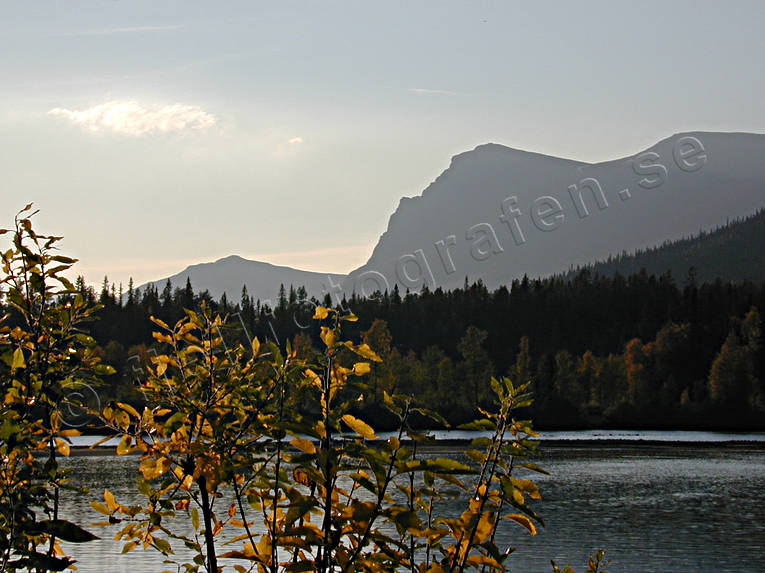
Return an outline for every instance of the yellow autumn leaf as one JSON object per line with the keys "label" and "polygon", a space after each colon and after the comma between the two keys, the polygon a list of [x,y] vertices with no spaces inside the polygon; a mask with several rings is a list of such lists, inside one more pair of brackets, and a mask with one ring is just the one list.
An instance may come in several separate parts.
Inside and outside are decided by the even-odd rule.
{"label": "yellow autumn leaf", "polygon": [[321,331],[320,336],[322,340],[327,347],[333,347],[337,339],[336,334],[334,330],[327,327],[321,327]]}
{"label": "yellow autumn leaf", "polygon": [[260,540],[257,544],[256,548],[258,553],[262,556],[267,563],[265,564],[270,565],[271,549],[272,548],[271,539],[267,534],[263,534]]}
{"label": "yellow autumn leaf", "polygon": [[186,475],[183,480],[179,486],[182,490],[186,491],[190,491],[190,489],[193,483],[193,476],[191,475]]}
{"label": "yellow autumn leaf", "polygon": [[313,318],[319,320],[327,318],[329,314],[330,310],[330,309],[327,308],[322,306],[317,306],[314,313]]}
{"label": "yellow autumn leaf", "polygon": [[347,414],[342,416],[342,420],[353,430],[362,437],[366,439],[375,439],[376,437],[373,428],[363,421],[349,414]]}
{"label": "yellow autumn leaf", "polygon": [[349,341],[345,343],[346,347],[363,358],[376,362],[383,362],[379,355],[375,353],[369,345],[365,343],[357,346]]}
{"label": "yellow autumn leaf", "polygon": [[93,501],[89,501],[90,505],[97,511],[105,515],[110,515],[110,512],[108,508],[104,505],[98,502]]}
{"label": "yellow autumn leaf", "polygon": [[138,542],[132,541],[125,544],[121,552],[123,554],[127,553],[132,550],[136,547],[138,546]]}
{"label": "yellow autumn leaf", "polygon": [[296,448],[308,454],[315,454],[316,450],[315,445],[309,440],[302,438],[296,437],[291,440],[290,444]]}
{"label": "yellow autumn leaf", "polygon": [[138,419],[142,418],[141,417],[135,408],[133,408],[130,404],[119,402],[117,402],[117,406],[124,410],[134,417]]}
{"label": "yellow autumn leaf", "polygon": [[503,570],[502,565],[494,559],[488,556],[479,554],[477,555],[472,555],[468,557],[467,562],[475,566],[482,565],[490,567],[496,570]]}
{"label": "yellow autumn leaf", "polygon": [[59,435],[66,437],[71,437],[80,436],[81,434],[82,433],[78,430],[74,429],[67,429],[59,431]]}
{"label": "yellow autumn leaf", "polygon": [[56,438],[55,441],[57,449],[60,454],[64,456],[70,456],[70,448],[69,444],[65,441],[61,439]]}
{"label": "yellow autumn leaf", "polygon": [[160,342],[164,342],[170,344],[172,344],[173,340],[171,336],[165,334],[160,332],[154,331],[152,334],[153,338]]}
{"label": "yellow autumn leaf", "polygon": [[510,479],[514,487],[528,495],[533,499],[541,499],[541,495],[538,487],[533,481],[529,480],[518,479],[511,477]]}
{"label": "yellow autumn leaf", "polygon": [[116,449],[116,454],[119,456],[125,455],[129,453],[132,440],[131,436],[125,435],[121,440]]}
{"label": "yellow autumn leaf", "polygon": [[486,512],[481,517],[476,526],[475,533],[475,539],[478,544],[483,543],[492,533],[494,526],[494,521],[491,513]]}
{"label": "yellow autumn leaf", "polygon": [[113,494],[107,488],[104,492],[104,499],[109,510],[113,511],[119,508],[119,504],[117,503]]}
{"label": "yellow autumn leaf", "polygon": [[531,535],[536,535],[537,531],[536,527],[532,521],[526,516],[521,514],[511,514],[503,517],[505,519],[509,519],[519,524],[525,528],[529,531]]}
{"label": "yellow autumn leaf", "polygon": [[362,376],[369,373],[371,369],[369,362],[360,362],[354,364],[353,370],[353,374],[358,376]]}
{"label": "yellow autumn leaf", "polygon": [[145,480],[150,480],[155,478],[160,475],[157,465],[158,465],[154,459],[148,458],[141,462],[139,469]]}

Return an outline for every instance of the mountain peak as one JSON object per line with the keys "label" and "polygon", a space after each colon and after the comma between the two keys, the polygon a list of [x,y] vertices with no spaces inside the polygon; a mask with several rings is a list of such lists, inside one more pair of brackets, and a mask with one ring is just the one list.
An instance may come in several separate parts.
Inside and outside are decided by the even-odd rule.
{"label": "mountain peak", "polygon": [[244,258],[237,254],[234,254],[221,258],[215,261],[215,263],[240,262],[256,262]]}
{"label": "mountain peak", "polygon": [[[402,198],[367,262],[348,276],[304,271],[247,259],[236,254],[190,267],[170,278],[174,286],[182,287],[188,278],[196,290],[208,290],[216,297],[226,291],[230,297],[238,296],[244,284],[252,296],[265,301],[274,300],[281,285],[305,286],[310,295],[322,297],[327,293],[356,293],[363,296],[398,286],[418,291],[422,286],[450,289],[462,286],[466,276],[472,281],[480,279],[491,289],[523,275],[546,276],[617,253],[642,248],[720,225],[727,216],[736,217],[758,210],[765,202],[762,197],[765,179],[760,160],[765,153],[765,134],[682,132],[660,141],[633,156],[590,164],[488,142],[453,157],[449,166],[419,196]],[[690,136],[703,143],[703,160],[691,165],[684,161]],[[650,158],[650,162],[634,163],[641,154]],[[165,278],[153,284],[163,286]]]}
{"label": "mountain peak", "polygon": [[474,149],[453,156],[451,162],[450,168],[458,163],[468,159],[480,159],[488,157],[495,157],[505,161],[509,160],[524,161],[547,161],[553,163],[564,163],[571,164],[586,165],[587,163],[517,148],[511,147],[505,145],[492,142],[477,145]]}
{"label": "mountain peak", "polygon": [[[481,279],[490,289],[524,275],[544,276],[615,253],[643,248],[718,225],[728,216],[743,216],[763,206],[762,190],[765,184],[761,161],[765,148],[765,135],[750,134],[689,132],[666,138],[637,154],[592,164],[486,143],[453,157],[449,166],[418,196],[402,199],[367,263],[350,274],[344,292],[391,288],[395,284],[411,290],[460,287],[466,275],[471,281]],[[696,149],[696,162],[683,160]]]}

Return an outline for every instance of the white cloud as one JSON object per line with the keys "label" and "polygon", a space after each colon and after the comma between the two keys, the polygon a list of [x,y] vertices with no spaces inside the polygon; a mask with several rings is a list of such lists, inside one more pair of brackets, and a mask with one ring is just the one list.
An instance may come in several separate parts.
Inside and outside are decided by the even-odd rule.
{"label": "white cloud", "polygon": [[302,144],[303,142],[303,138],[299,136],[289,139],[288,143],[291,144]]}
{"label": "white cloud", "polygon": [[48,111],[49,115],[66,118],[73,123],[93,132],[112,132],[135,136],[195,129],[203,129],[211,127],[216,123],[216,118],[199,107],[181,104],[159,105],[143,105],[135,101],[111,101],[82,110],[71,110],[63,108],[55,108]]}

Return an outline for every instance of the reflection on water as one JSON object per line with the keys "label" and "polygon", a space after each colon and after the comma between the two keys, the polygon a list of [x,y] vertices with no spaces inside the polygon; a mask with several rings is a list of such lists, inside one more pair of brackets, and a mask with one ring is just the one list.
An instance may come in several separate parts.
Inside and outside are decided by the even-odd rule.
{"label": "reflection on water", "polygon": [[[550,572],[550,558],[562,563],[570,562],[581,572],[588,553],[600,548],[607,549],[611,564],[608,570],[617,573],[699,571],[762,573],[765,549],[765,450],[719,446],[620,446],[610,445],[579,447],[545,446],[540,463],[553,475],[536,477],[545,499],[534,505],[548,525],[535,537],[529,537],[519,526],[505,529],[498,541],[518,548],[509,561],[512,572]],[[67,492],[63,510],[64,517],[85,523],[101,520],[90,507],[87,500],[99,498],[104,487],[113,491],[122,503],[139,503],[134,487],[138,458],[93,457],[74,457],[65,462],[74,468],[77,482],[91,489],[91,494],[75,497]],[[166,568],[159,553],[151,550],[120,555],[121,543],[110,540],[115,530],[96,528],[103,540],[81,545],[66,544],[80,572],[129,571],[133,573],[156,573]]]}

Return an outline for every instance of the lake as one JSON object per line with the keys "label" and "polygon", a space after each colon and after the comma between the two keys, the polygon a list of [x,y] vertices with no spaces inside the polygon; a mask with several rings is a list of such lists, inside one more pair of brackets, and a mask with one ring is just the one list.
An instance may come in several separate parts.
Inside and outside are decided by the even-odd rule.
{"label": "lake", "polygon": [[[497,537],[501,544],[518,548],[509,561],[511,572],[550,572],[550,558],[561,564],[570,562],[578,572],[585,569],[587,555],[599,548],[607,549],[611,573],[701,571],[740,573],[762,573],[765,556],[765,457],[762,434],[728,435],[735,441],[684,437],[679,445],[669,440],[675,433],[663,432],[663,439],[629,431],[595,443],[591,433],[570,433],[542,446],[542,453],[537,462],[551,472],[551,476],[536,476],[544,499],[533,506],[547,522],[536,537],[529,537],[522,528],[509,526]],[[137,457],[81,456],[65,460],[73,468],[76,482],[91,489],[90,495],[75,496],[67,491],[62,516],[87,524],[101,519],[90,507],[87,500],[100,498],[104,487],[111,489],[122,503],[139,503],[134,487]],[[92,528],[103,540],[81,545],[66,544],[80,572],[127,571],[134,573],[157,573],[165,568],[159,552],[136,550],[125,556],[120,555],[121,543],[110,540],[114,532],[103,528]],[[651,440],[640,445],[641,438]]]}

